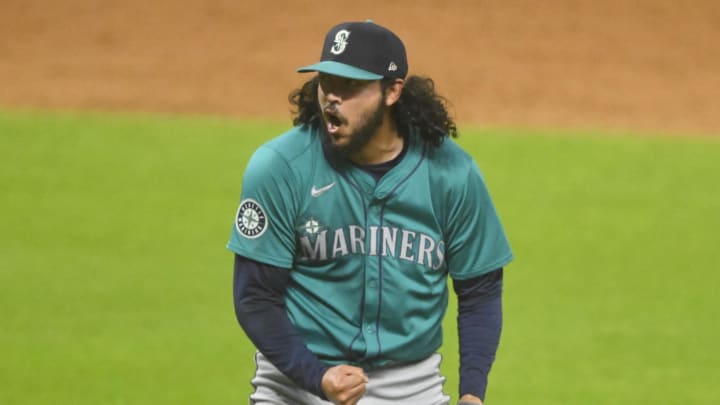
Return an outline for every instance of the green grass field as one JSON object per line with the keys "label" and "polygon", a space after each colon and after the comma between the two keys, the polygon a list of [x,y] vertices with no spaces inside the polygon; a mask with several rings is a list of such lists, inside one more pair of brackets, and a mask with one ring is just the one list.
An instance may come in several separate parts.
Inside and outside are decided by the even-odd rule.
{"label": "green grass field", "polygon": [[[224,249],[238,200],[242,170],[255,147],[288,127],[285,123],[244,122],[218,119],[58,113],[0,112],[0,404],[211,404],[248,403],[253,349],[234,320],[231,292],[231,253]],[[720,141],[707,138],[679,138],[488,129],[466,130],[458,141],[474,155],[484,172],[517,256],[506,272],[504,337],[491,378],[487,404],[716,404],[720,398],[720,350],[716,347],[720,339]],[[457,397],[454,303],[447,318],[443,370],[448,377],[446,391]]]}

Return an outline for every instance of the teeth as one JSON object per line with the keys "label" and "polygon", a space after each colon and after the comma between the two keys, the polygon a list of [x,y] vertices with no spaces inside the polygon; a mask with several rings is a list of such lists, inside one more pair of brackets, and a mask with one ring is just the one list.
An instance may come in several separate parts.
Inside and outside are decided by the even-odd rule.
{"label": "teeth", "polygon": [[338,128],[337,126],[330,122],[328,122],[327,125],[327,132],[333,134],[337,132]]}

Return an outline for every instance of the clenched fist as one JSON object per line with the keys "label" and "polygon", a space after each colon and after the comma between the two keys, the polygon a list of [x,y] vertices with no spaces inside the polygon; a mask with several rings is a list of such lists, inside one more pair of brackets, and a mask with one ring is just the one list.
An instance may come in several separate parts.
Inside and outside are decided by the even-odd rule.
{"label": "clenched fist", "polygon": [[335,404],[340,405],[355,405],[365,393],[368,379],[363,370],[357,367],[346,365],[338,365],[327,370],[323,376],[321,383],[323,391],[328,399]]}

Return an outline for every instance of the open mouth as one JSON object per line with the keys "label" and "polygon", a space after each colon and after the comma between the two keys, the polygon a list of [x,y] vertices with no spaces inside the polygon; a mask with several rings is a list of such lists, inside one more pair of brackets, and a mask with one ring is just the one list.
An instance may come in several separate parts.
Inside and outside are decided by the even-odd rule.
{"label": "open mouth", "polygon": [[338,131],[339,127],[343,125],[343,121],[338,114],[334,111],[330,111],[326,109],[324,112],[324,115],[327,127],[328,132],[332,134],[336,133]]}

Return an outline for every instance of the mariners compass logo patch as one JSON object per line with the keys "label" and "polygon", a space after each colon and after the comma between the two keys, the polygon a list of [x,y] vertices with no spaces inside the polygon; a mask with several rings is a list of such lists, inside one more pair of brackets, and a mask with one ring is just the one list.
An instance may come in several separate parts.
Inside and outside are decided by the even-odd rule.
{"label": "mariners compass logo patch", "polygon": [[262,235],[268,226],[267,217],[262,207],[253,199],[246,199],[241,201],[236,218],[236,228],[239,233],[248,238],[253,239]]}

